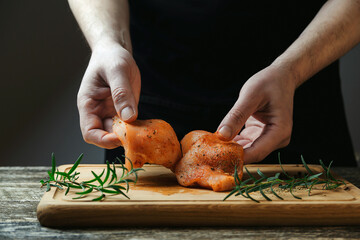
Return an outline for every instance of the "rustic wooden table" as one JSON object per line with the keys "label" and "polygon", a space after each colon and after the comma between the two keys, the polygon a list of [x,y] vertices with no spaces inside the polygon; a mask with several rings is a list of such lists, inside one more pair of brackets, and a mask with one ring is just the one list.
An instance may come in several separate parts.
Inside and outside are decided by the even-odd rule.
{"label": "rustic wooden table", "polygon": [[[264,227],[208,228],[204,227],[200,228],[140,228],[126,228],[76,229],[54,229],[43,227],[40,225],[36,217],[36,208],[45,190],[39,188],[40,185],[39,180],[46,177],[49,167],[0,167],[0,239],[104,239],[120,238],[127,239],[208,239],[295,239],[326,238],[333,238],[360,239],[360,226],[316,227]],[[335,172],[347,179],[358,187],[360,187],[360,168],[333,168]]]}

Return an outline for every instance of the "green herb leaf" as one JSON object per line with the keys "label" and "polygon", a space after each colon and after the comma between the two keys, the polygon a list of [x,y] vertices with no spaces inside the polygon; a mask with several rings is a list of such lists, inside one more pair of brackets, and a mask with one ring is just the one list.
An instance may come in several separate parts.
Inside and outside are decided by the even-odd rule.
{"label": "green herb leaf", "polygon": [[77,168],[81,161],[83,157],[83,153],[82,152],[76,161],[73,165],[71,169],[69,170],[68,175],[69,175],[73,172],[74,172],[76,168]]}
{"label": "green herb leaf", "polygon": [[122,186],[116,185],[112,185],[107,187],[112,188],[116,190],[117,191],[126,190],[126,188]]}
{"label": "green herb leaf", "polygon": [[53,152],[51,156],[52,160],[52,166],[51,175],[54,176],[56,170],[56,166],[55,155]]}
{"label": "green herb leaf", "polygon": [[234,194],[238,191],[238,188],[234,188],[223,200],[224,201]]}
{"label": "green herb leaf", "polygon": [[241,181],[238,175],[238,169],[237,165],[235,165],[234,176],[235,185],[236,184],[240,184]]}
{"label": "green herb leaf", "polygon": [[63,189],[60,185],[54,184],[50,184],[50,186],[59,188],[59,189],[63,190]]}
{"label": "green herb leaf", "polygon": [[247,197],[256,202],[259,203],[259,201],[255,199],[250,196],[247,189],[245,189],[245,193]]}
{"label": "green herb leaf", "polygon": [[285,170],[283,168],[280,157],[280,151],[278,154],[278,159],[280,167],[284,175],[288,177],[290,179],[294,178],[290,176],[285,172]]}
{"label": "green herb leaf", "polygon": [[101,191],[106,193],[115,194],[119,194],[119,191],[110,190],[103,188],[102,187]]}
{"label": "green herb leaf", "polygon": [[277,183],[276,182],[272,182],[271,186],[270,187],[271,191],[275,196],[281,200],[283,200],[283,198],[276,193],[273,188],[273,185]]}
{"label": "green herb leaf", "polygon": [[307,171],[310,175],[314,175],[314,174],[308,166],[305,161],[303,157],[303,155],[301,155],[301,160],[303,164],[303,165]]}
{"label": "green herb leaf", "polygon": [[223,200],[227,199],[233,195],[237,196],[241,195],[245,198],[248,198],[258,203],[260,202],[249,194],[253,192],[258,192],[268,201],[272,201],[264,191],[266,189],[270,189],[271,193],[281,200],[284,200],[284,198],[278,195],[274,189],[274,187],[285,190],[289,190],[290,194],[295,198],[300,200],[302,198],[294,194],[294,189],[297,187],[302,187],[308,190],[308,195],[310,196],[311,191],[315,185],[320,185],[321,183],[323,189],[331,190],[337,188],[342,185],[345,185],[345,182],[341,180],[335,179],[331,174],[330,168],[332,164],[332,161],[327,168],[322,161],[319,161],[324,170],[326,175],[324,180],[319,177],[324,175],[323,173],[315,173],[309,168],[304,159],[302,155],[301,158],[302,163],[308,174],[304,177],[294,177],[289,175],[284,169],[282,165],[279,152],[278,156],[279,164],[281,172],[285,175],[286,179],[280,179],[280,171],[273,176],[267,177],[264,173],[257,169],[257,173],[260,177],[260,179],[256,179],[246,167],[244,167],[249,177],[249,178],[243,181],[237,177],[237,169],[236,167],[234,173],[235,187]]}
{"label": "green herb leaf", "polygon": [[48,175],[50,180],[52,181],[56,180],[54,178],[54,176],[51,171],[48,171]]}
{"label": "green herb leaf", "polygon": [[106,161],[107,168],[105,177],[103,182],[106,183],[109,178],[111,170],[110,171],[110,166],[108,161]]}
{"label": "green herb leaf", "polygon": [[270,198],[265,195],[261,187],[260,188],[260,192],[263,197],[268,201],[272,201]]}
{"label": "green herb leaf", "polygon": [[94,176],[101,186],[103,186],[104,183],[103,182],[99,176],[93,171],[91,171]]}
{"label": "green herb leaf", "polygon": [[254,181],[258,180],[250,173],[250,172],[246,167],[244,167],[249,177]]}
{"label": "green herb leaf", "polygon": [[323,174],[324,173],[317,173],[319,174],[315,174],[307,178],[308,181],[312,180],[316,178],[317,178]]}
{"label": "green herb leaf", "polygon": [[294,181],[293,181],[290,187],[290,192],[293,197],[297,199],[302,199],[302,198],[295,195],[294,195],[292,191],[294,186]]}
{"label": "green herb leaf", "polygon": [[101,201],[105,198],[105,194],[102,194],[97,198],[92,199],[92,201]]}
{"label": "green herb leaf", "polygon": [[80,199],[85,197],[86,196],[82,195],[78,197],[74,197],[71,199]]}
{"label": "green herb leaf", "polygon": [[70,189],[70,187],[68,186],[65,193],[65,197],[67,195]]}
{"label": "green herb leaf", "polygon": [[[138,169],[127,169],[121,162],[122,173],[122,177],[119,179],[116,173],[116,167],[114,163],[112,168],[107,161],[106,168],[100,173],[102,174],[98,175],[93,171],[91,171],[94,177],[95,178],[87,181],[80,182],[76,182],[80,176],[80,172],[77,172],[76,170],[82,160],[83,154],[81,154],[68,172],[60,172],[56,167],[54,154],[52,154],[52,166],[51,171],[48,171],[49,178],[50,179],[46,181],[42,179],[40,180],[41,186],[47,186],[47,191],[50,191],[51,187],[56,187],[60,189],[66,188],[65,195],[67,195],[72,188],[78,189],[82,189],[81,193],[80,191],[75,193],[81,196],[72,198],[77,199],[86,197],[86,195],[94,191],[98,191],[102,194],[98,197],[91,200],[94,201],[100,201],[104,200],[106,196],[104,193],[114,195],[120,194],[124,196],[128,199],[130,198],[124,193],[124,191],[128,192],[130,188],[130,183],[136,183],[138,177],[137,174],[138,171],[142,171],[145,170],[140,168]],[[118,185],[113,185],[120,183],[125,183],[126,187]],[[133,175],[135,176],[135,180],[127,178]],[[104,174],[106,169],[106,173],[103,181],[101,178]],[[107,181],[111,178],[110,182]],[[132,161],[127,158],[130,162]],[[112,182],[115,180],[114,184]],[[60,179],[57,178],[60,176]]]}
{"label": "green herb leaf", "polygon": [[263,178],[266,179],[267,177],[261,172],[259,168],[257,170],[258,175]]}
{"label": "green herb leaf", "polygon": [[84,195],[87,194],[91,193],[93,191],[93,187],[88,188],[87,190],[80,192],[76,192],[76,194]]}

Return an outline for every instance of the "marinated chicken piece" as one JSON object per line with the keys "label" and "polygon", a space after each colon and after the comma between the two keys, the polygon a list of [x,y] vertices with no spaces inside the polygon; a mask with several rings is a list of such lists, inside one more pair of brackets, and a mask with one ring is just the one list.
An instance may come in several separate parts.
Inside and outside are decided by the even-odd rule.
{"label": "marinated chicken piece", "polygon": [[165,166],[173,171],[176,164],[182,155],[181,153],[180,144],[172,127],[167,122],[158,119],[142,120],[137,120],[131,123],[122,122],[118,117],[114,117],[113,130],[121,142],[125,150],[125,155],[127,159],[125,165],[129,170],[131,166],[128,160],[129,158],[131,160],[134,168],[140,168],[146,163],[151,163]]}
{"label": "marinated chicken piece", "polygon": [[198,186],[211,189],[214,191],[224,191],[231,190],[235,185],[234,177],[235,165],[236,165],[239,178],[241,179],[243,174],[243,147],[234,141],[225,141],[221,140],[218,134],[199,130],[190,132],[183,138],[181,142],[183,157],[176,165],[175,172],[179,184],[183,186]]}

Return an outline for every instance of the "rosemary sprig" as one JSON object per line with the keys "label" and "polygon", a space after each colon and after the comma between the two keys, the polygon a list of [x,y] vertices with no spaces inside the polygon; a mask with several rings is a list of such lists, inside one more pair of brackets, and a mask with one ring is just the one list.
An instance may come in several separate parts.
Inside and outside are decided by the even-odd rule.
{"label": "rosemary sprig", "polygon": [[[240,195],[258,203],[261,202],[253,197],[249,194],[253,192],[258,192],[268,201],[272,201],[264,191],[266,189],[276,197],[281,200],[285,200],[280,196],[278,195],[274,189],[276,187],[283,190],[288,190],[293,197],[297,199],[301,199],[301,197],[295,195],[293,191],[296,187],[300,186],[306,188],[310,197],[310,195],[312,190],[315,185],[323,185],[323,189],[330,190],[335,189],[342,185],[347,185],[344,181],[334,178],[331,173],[330,169],[332,162],[326,167],[323,162],[319,160],[324,172],[315,174],[308,166],[301,155],[301,160],[303,165],[307,172],[307,174],[303,177],[298,177],[290,176],[283,168],[280,157],[280,153],[278,153],[278,159],[281,170],[281,172],[275,174],[274,176],[268,177],[258,169],[257,172],[260,178],[256,178],[246,167],[244,167],[249,177],[247,180],[241,181],[238,176],[237,166],[235,166],[234,176],[235,182],[235,188],[223,199],[224,201],[233,195],[238,196]],[[280,177],[284,174],[284,178]]]}
{"label": "rosemary sprig", "polygon": [[[101,194],[91,201],[100,201],[104,200],[107,194],[114,195],[120,194],[129,199],[131,199],[126,194],[130,187],[129,183],[136,184],[138,177],[137,172],[145,169],[140,168],[134,169],[131,160],[127,158],[131,164],[131,168],[127,169],[119,158],[116,160],[120,162],[120,166],[115,166],[114,162],[111,167],[108,161],[106,161],[106,170],[104,169],[101,174],[97,175],[95,172],[91,171],[94,177],[93,179],[86,181],[78,182],[80,172],[75,171],[83,158],[83,154],[81,154],[68,172],[60,172],[56,167],[55,155],[52,152],[52,166],[51,171],[48,171],[49,180],[40,179],[41,187],[46,186],[46,191],[50,191],[51,187],[56,187],[60,189],[66,188],[65,195],[69,193],[70,189],[81,189],[81,192],[76,192],[79,196],[72,199],[75,199],[83,198],[95,190]],[[123,169],[120,177],[116,173],[117,168]],[[133,175],[135,176],[135,180],[128,178]],[[105,173],[105,176],[103,180],[101,178]]]}

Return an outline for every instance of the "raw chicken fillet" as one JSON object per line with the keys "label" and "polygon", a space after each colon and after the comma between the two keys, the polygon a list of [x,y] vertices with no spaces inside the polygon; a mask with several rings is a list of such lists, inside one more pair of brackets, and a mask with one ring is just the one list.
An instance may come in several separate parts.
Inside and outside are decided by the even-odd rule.
{"label": "raw chicken fillet", "polygon": [[129,170],[131,166],[128,160],[129,158],[131,160],[134,168],[140,168],[146,163],[151,163],[161,165],[174,170],[175,165],[182,156],[179,142],[173,128],[167,122],[158,119],[142,120],[137,120],[131,123],[127,123],[121,120],[117,117],[114,117],[113,130],[121,142],[125,150],[125,155],[127,159],[125,165]]}
{"label": "raw chicken fillet", "polygon": [[125,165],[129,170],[131,166],[129,160],[131,160],[134,168],[140,168],[146,163],[151,163],[161,165],[171,169],[176,175],[179,184],[188,187],[197,186],[211,189],[214,191],[224,191],[231,190],[235,185],[233,174],[237,165],[238,178],[242,179],[243,157],[243,147],[234,141],[222,141],[217,133],[211,133],[204,131],[192,131],[181,140],[182,149],[181,153],[180,144],[173,129],[169,124],[162,120],[155,119],[147,120],[137,120],[131,123],[122,122],[118,117],[114,117],[113,130],[120,140],[125,149],[126,161]]}
{"label": "raw chicken fillet", "polygon": [[233,189],[235,183],[233,175],[235,170],[236,165],[239,178],[241,179],[243,174],[243,147],[234,141],[222,141],[217,133],[211,133],[199,130],[190,132],[183,138],[181,142],[183,157],[176,165],[175,172],[179,184],[183,186],[198,186],[211,189],[214,191],[225,191]]}

